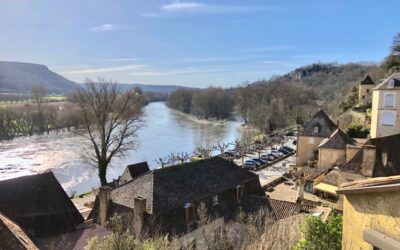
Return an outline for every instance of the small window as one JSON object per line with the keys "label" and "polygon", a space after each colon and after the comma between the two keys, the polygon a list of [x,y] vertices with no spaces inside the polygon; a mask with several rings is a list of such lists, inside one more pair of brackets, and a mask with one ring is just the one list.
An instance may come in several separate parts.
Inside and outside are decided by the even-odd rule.
{"label": "small window", "polygon": [[219,204],[218,197],[218,195],[214,195],[212,198],[212,202],[214,203],[212,203],[214,206]]}
{"label": "small window", "polygon": [[395,81],[393,80],[395,79],[391,79],[388,84],[388,88],[394,88]]}
{"label": "small window", "polygon": [[366,93],[369,93],[369,89],[366,89]]}
{"label": "small window", "polygon": [[394,126],[395,124],[395,116],[393,112],[385,112],[384,114],[383,112],[381,124],[387,126]]}
{"label": "small window", "polygon": [[319,133],[319,128],[320,127],[316,126],[314,128],[314,133]]}
{"label": "small window", "polygon": [[394,107],[395,105],[394,106],[395,100],[395,98],[393,94],[385,94],[384,99],[384,107]]}
{"label": "small window", "polygon": [[193,223],[194,221],[194,207],[192,203],[186,203],[184,207],[185,208],[186,222],[186,223],[190,224],[188,223]]}
{"label": "small window", "polygon": [[365,96],[363,94],[362,99],[365,99]]}
{"label": "small window", "polygon": [[242,187],[241,185],[237,185],[236,188],[236,194],[237,202],[240,202],[242,198]]}

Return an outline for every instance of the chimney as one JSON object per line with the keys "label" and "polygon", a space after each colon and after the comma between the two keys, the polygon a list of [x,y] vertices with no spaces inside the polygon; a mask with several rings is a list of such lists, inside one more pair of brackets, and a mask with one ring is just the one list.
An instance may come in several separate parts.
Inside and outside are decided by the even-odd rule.
{"label": "chimney", "polygon": [[106,227],[108,212],[110,198],[111,188],[107,186],[101,186],[99,192],[99,224],[102,226]]}
{"label": "chimney", "polygon": [[301,204],[304,199],[304,190],[305,180],[304,176],[301,176],[298,181],[298,185],[297,196],[296,203],[297,203]]}
{"label": "chimney", "polygon": [[336,125],[338,129],[340,124],[339,120],[340,119],[337,119],[336,124]]}
{"label": "chimney", "polygon": [[372,145],[365,145],[362,150],[363,150],[363,154],[362,167],[361,173],[365,176],[370,177],[372,177],[375,164],[376,160],[376,147]]}
{"label": "chimney", "polygon": [[144,225],[144,219],[146,207],[146,199],[142,197],[138,196],[139,197],[134,198],[133,224],[133,228],[134,232],[135,233],[137,238],[140,239],[141,237]]}

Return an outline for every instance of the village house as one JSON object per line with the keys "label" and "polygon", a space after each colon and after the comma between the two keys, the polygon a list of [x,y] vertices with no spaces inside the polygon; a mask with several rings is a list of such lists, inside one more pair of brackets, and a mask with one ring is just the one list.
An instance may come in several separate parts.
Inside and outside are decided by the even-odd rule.
{"label": "village house", "polygon": [[[52,172],[42,174],[27,176],[6,180],[0,182],[0,211],[2,223],[7,225],[7,227],[0,227],[0,236],[13,234],[15,237],[0,238],[1,244],[17,244],[15,238],[23,240],[29,246],[21,249],[35,249],[30,247],[31,242],[40,249],[60,249],[60,245],[64,249],[83,249],[89,239],[95,235],[103,236],[110,233],[104,228],[94,224],[89,221],[85,222],[83,218],[62,187],[55,177]],[[30,240],[25,240],[26,236]],[[11,228],[16,230],[9,230]]]}
{"label": "village house", "polygon": [[255,212],[261,208],[271,210],[264,192],[260,185],[259,179],[257,175],[238,166],[232,162],[219,157],[213,157],[208,159],[157,169],[149,171],[126,183],[114,188],[101,187],[90,217],[100,224],[105,226],[110,217],[117,213],[124,215],[133,233],[139,236],[145,232],[150,234],[156,230],[166,233],[182,234],[196,228],[199,217],[198,210],[200,203],[204,204],[211,218],[222,217],[228,219],[234,217],[240,208],[245,212]]}
{"label": "village house", "polygon": [[373,90],[372,112],[371,123],[371,130],[370,132],[371,138],[383,137],[400,133],[400,73],[394,73],[389,77],[376,86]]}
{"label": "village house", "polygon": [[375,86],[375,84],[374,82],[368,74],[360,83],[359,86],[359,105],[362,106],[367,106],[372,104],[372,91]]}
{"label": "village house", "polygon": [[319,110],[314,116],[305,126],[302,132],[298,135],[297,142],[297,152],[296,165],[301,166],[308,165],[309,161],[314,161],[318,156],[318,148],[321,142],[325,139],[330,137],[331,135],[337,128],[336,124],[333,122],[323,110]]}
{"label": "village house", "polygon": [[119,183],[121,184],[126,183],[149,171],[150,171],[150,169],[147,163],[148,162],[140,162],[140,163],[128,165],[125,169],[122,175],[119,179]]}
{"label": "village house", "polygon": [[365,180],[361,180],[343,184],[337,192],[344,195],[343,228],[342,249],[400,249],[400,180],[400,176],[373,178]]}

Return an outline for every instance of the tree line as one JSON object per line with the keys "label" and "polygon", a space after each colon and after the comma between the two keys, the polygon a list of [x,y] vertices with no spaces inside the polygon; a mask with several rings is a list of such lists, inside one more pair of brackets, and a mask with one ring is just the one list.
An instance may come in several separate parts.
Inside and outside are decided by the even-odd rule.
{"label": "tree line", "polygon": [[168,107],[175,109],[187,114],[192,114],[200,118],[205,119],[227,119],[231,118],[234,108],[234,96],[227,91],[221,88],[210,87],[205,89],[179,89],[172,93],[168,96],[167,103]]}

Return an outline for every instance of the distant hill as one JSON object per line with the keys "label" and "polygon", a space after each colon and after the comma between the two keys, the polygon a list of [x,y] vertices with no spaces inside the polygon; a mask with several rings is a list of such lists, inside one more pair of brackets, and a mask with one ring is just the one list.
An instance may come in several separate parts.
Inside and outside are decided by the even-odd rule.
{"label": "distant hill", "polygon": [[44,65],[28,63],[0,61],[0,92],[25,93],[29,93],[32,89],[33,86],[40,84],[44,85],[48,93],[64,94],[75,90],[80,87],[78,84],[65,78],[50,70]]}
{"label": "distant hill", "polygon": [[136,83],[134,84],[120,83],[119,86],[122,90],[126,90],[137,87],[141,89],[142,91],[146,92],[148,91],[161,93],[168,94],[175,91],[180,88],[187,88],[189,87],[185,87],[176,85],[149,85]]}

